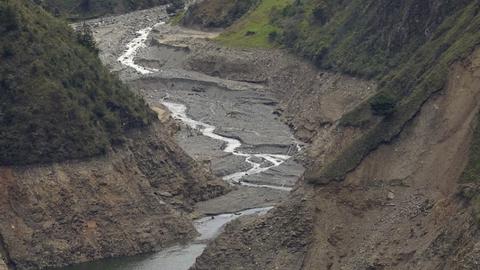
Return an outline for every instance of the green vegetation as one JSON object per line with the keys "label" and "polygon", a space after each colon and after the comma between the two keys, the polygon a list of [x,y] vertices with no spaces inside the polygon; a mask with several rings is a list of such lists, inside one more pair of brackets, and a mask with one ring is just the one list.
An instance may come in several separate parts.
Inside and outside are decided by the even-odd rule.
{"label": "green vegetation", "polygon": [[290,4],[293,0],[262,0],[255,8],[229,28],[226,32],[220,35],[217,39],[221,43],[229,46],[242,47],[259,47],[268,48],[276,45],[268,40],[272,40],[273,33],[277,33],[281,30],[278,26],[274,25],[270,19],[270,15],[275,12],[284,8]]}
{"label": "green vegetation", "polygon": [[88,157],[103,154],[110,145],[122,142],[124,132],[129,129],[143,127],[150,124],[154,116],[142,99],[133,95],[121,82],[106,70],[98,59],[94,46],[86,33],[75,34],[66,24],[52,17],[37,6],[26,0],[0,0],[0,127],[0,165],[14,165],[58,161]]}

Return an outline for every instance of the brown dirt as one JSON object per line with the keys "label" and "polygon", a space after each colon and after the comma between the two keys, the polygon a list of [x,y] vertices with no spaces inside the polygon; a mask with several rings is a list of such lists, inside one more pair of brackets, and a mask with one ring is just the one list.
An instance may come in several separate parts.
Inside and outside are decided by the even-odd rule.
{"label": "brown dirt", "polygon": [[[480,241],[478,228],[471,216],[471,210],[458,195],[458,180],[467,162],[468,150],[480,100],[480,51],[476,51],[469,60],[452,66],[448,85],[444,91],[427,102],[416,117],[392,143],[380,147],[365,158],[357,168],[349,174],[344,182],[315,187],[306,184],[277,210],[261,220],[235,224],[216,240],[198,260],[194,269],[406,269],[479,269]],[[328,91],[308,91],[309,87],[298,89],[299,96],[291,99],[301,105],[289,106],[288,94],[284,93],[285,118],[291,120],[294,126],[308,130],[312,143],[309,155],[319,167],[328,156],[337,152],[350,142],[358,130],[345,130],[335,126],[335,120],[357,102],[351,95],[347,98],[339,91],[331,98],[332,106],[313,106],[322,102],[318,100],[329,96]],[[354,79],[340,76],[338,81],[353,88],[357,85]],[[293,110],[302,111],[309,102],[314,110],[308,114],[297,113]],[[360,97],[365,97],[372,92],[358,91]],[[289,237],[290,231],[299,232],[297,237]],[[310,119],[314,119],[312,128],[306,127]],[[276,234],[269,238],[261,238],[270,232]],[[305,196],[305,200],[298,204],[298,196]],[[328,79],[318,84],[328,87]],[[312,226],[305,220],[310,218],[313,214]],[[323,118],[327,119],[323,125],[318,120]],[[295,209],[315,209],[310,212]],[[333,80],[335,75],[326,75]],[[290,77],[294,83],[297,77]],[[266,81],[272,85],[267,75]]]}
{"label": "brown dirt", "polygon": [[111,150],[106,157],[85,161],[74,161],[42,166],[0,167],[0,232],[10,260],[16,265],[17,269],[35,269],[51,266],[56,266],[113,256],[131,255],[150,251],[181,241],[186,241],[195,235],[195,231],[188,216],[195,202],[208,199],[224,193],[227,189],[223,181],[212,177],[206,169],[198,166],[179,148],[165,132],[165,127],[159,123],[150,130],[136,130],[131,132],[125,145]]}

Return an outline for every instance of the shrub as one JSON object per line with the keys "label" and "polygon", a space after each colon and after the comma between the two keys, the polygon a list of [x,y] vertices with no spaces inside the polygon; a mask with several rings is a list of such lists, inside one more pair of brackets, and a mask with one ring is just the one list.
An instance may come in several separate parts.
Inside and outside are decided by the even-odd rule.
{"label": "shrub", "polygon": [[76,33],[78,42],[94,53],[97,54],[99,53],[99,49],[97,48],[96,44],[91,27],[87,24],[83,23],[81,27],[79,29],[78,28]]}
{"label": "shrub", "polygon": [[276,41],[278,37],[279,36],[277,31],[272,31],[268,34],[268,38],[269,42],[273,42],[272,43]]}
{"label": "shrub", "polygon": [[166,11],[168,14],[172,14],[176,13],[176,11],[184,8],[185,6],[185,2],[184,4],[183,0],[173,0],[170,4],[166,9]]}
{"label": "shrub", "polygon": [[393,113],[395,109],[396,100],[391,96],[387,94],[382,93],[373,98],[370,102],[371,109],[373,113],[373,114],[378,115],[387,116]]}
{"label": "shrub", "polygon": [[322,24],[322,25],[326,23],[328,19],[327,14],[325,10],[325,7],[321,5],[318,6],[313,9],[312,14],[314,21],[314,22]]}

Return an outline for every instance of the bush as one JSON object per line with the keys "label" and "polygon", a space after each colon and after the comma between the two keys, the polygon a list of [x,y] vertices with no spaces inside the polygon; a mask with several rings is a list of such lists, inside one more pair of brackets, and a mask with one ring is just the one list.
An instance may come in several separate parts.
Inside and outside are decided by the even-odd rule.
{"label": "bush", "polygon": [[326,23],[328,19],[327,14],[324,7],[320,5],[316,7],[313,9],[312,14],[314,21],[314,22],[322,24],[322,25]]}
{"label": "bush", "polygon": [[78,28],[76,33],[78,42],[88,49],[96,54],[100,53],[98,48],[97,48],[96,44],[91,27],[87,24],[83,23],[81,27],[79,29]]}
{"label": "bush", "polygon": [[13,31],[18,29],[18,19],[17,15],[11,6],[8,6],[4,3],[0,3],[0,33]]}
{"label": "bush", "polygon": [[185,6],[185,2],[184,4],[183,0],[173,0],[170,4],[166,9],[166,11],[168,14],[172,14],[176,13],[176,11],[184,8]]}
{"label": "bush", "polygon": [[269,42],[274,43],[272,42],[276,42],[279,35],[277,31],[273,31],[268,34],[268,38]]}
{"label": "bush", "polygon": [[393,113],[395,109],[396,100],[392,97],[390,95],[384,94],[382,93],[373,98],[370,102],[371,110],[372,110],[373,114],[378,115],[387,116]]}

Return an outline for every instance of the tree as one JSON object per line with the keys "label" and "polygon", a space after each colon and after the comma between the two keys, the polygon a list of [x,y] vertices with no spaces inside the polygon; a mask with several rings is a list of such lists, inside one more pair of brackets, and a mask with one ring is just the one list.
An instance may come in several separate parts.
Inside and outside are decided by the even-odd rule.
{"label": "tree", "polygon": [[98,54],[99,51],[96,45],[91,28],[88,24],[84,23],[83,23],[81,27],[77,30],[77,38],[78,42],[91,51],[97,54]]}
{"label": "tree", "polygon": [[387,94],[383,93],[382,93],[374,97],[370,103],[371,109],[374,114],[377,115],[387,116],[392,114],[395,110],[396,100],[391,96]]}
{"label": "tree", "polygon": [[169,6],[168,6],[166,10],[168,14],[172,14],[176,12],[177,10],[182,9],[185,7],[185,4],[183,0],[173,0]]}
{"label": "tree", "polygon": [[90,11],[91,7],[91,0],[82,0],[79,5],[81,11],[85,12],[85,13],[89,11]]}

